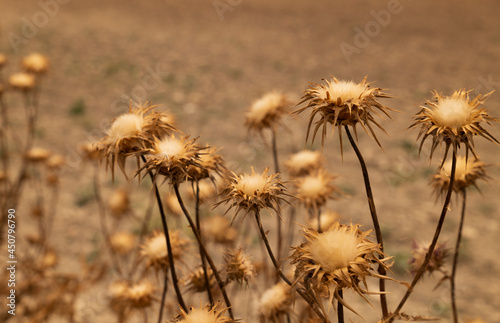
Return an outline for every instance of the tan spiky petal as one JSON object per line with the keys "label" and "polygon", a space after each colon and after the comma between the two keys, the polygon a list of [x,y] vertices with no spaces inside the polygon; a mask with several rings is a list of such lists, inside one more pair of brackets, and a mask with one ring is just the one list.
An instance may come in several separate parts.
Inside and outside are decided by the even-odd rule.
{"label": "tan spiky petal", "polygon": [[484,103],[493,92],[483,95],[479,94],[472,101],[469,97],[469,93],[473,90],[467,91],[463,89],[454,92],[451,96],[445,96],[434,91],[434,101],[427,101],[425,106],[414,116],[414,122],[409,128],[420,127],[420,131],[417,140],[421,138],[420,151],[427,137],[432,136],[431,157],[436,148],[443,142],[446,144],[446,151],[443,161],[450,146],[457,147],[463,143],[466,148],[466,152],[471,151],[477,159],[477,157],[474,147],[473,137],[477,135],[495,143],[500,144],[487,130],[483,128],[482,123],[499,122],[500,120],[490,117],[486,109],[482,107]]}
{"label": "tan spiky petal", "polygon": [[185,312],[181,307],[180,314],[171,322],[194,323],[231,323],[236,322],[228,317],[224,316],[226,309],[222,307],[219,302],[212,307],[209,305],[204,306],[200,308],[190,308],[189,312]]}
{"label": "tan spiky petal", "polygon": [[25,73],[15,73],[10,76],[8,82],[9,80],[9,85],[13,88],[22,91],[27,91],[32,90],[35,86],[35,78],[33,74]]}
{"label": "tan spiky petal", "polygon": [[227,276],[228,281],[237,281],[240,285],[244,282],[248,284],[248,283],[256,274],[254,266],[250,259],[250,257],[243,252],[242,247],[237,250],[230,250],[224,253],[225,269]]}
{"label": "tan spiky petal", "polygon": [[292,155],[285,163],[286,168],[289,173],[291,177],[299,177],[308,175],[320,169],[324,163],[324,159],[319,151],[304,150],[299,152]]}
{"label": "tan spiky petal", "polygon": [[265,322],[280,322],[281,317],[286,314],[291,313],[292,309],[291,305],[293,299],[291,293],[291,287],[282,282],[277,284],[266,290],[259,300],[257,304],[257,310],[261,319]]}
{"label": "tan spiky petal", "polygon": [[266,94],[262,97],[254,102],[246,114],[246,119],[245,124],[250,131],[262,132],[262,130],[267,129],[275,130],[279,124],[283,115],[285,114],[288,106],[288,102],[286,98],[283,94],[274,91]]}
{"label": "tan spiky petal", "polygon": [[391,96],[382,92],[383,89],[370,87],[371,83],[367,82],[366,76],[360,83],[355,83],[351,81],[344,81],[334,78],[330,81],[326,80],[323,84],[311,84],[304,94],[299,104],[307,102],[306,106],[298,109],[292,113],[298,114],[306,110],[311,110],[308,127],[306,142],[308,137],[313,123],[319,114],[319,119],[315,124],[312,141],[314,141],[319,129],[322,128],[321,134],[323,146],[328,124],[333,125],[332,134],[336,125],[339,127],[339,133],[341,144],[341,126],[351,126],[356,133],[356,125],[358,124],[381,146],[372,127],[372,123],[385,133],[385,131],[379,123],[374,119],[374,115],[382,117],[382,114],[392,119],[387,111],[396,111],[383,105],[376,100],[379,98],[390,98]]}
{"label": "tan spiky petal", "polygon": [[292,264],[296,264],[295,283],[303,285],[308,289],[314,289],[319,293],[327,288],[329,294],[330,302],[335,298],[347,308],[356,313],[339,295],[339,290],[351,289],[368,302],[364,294],[373,294],[367,290],[366,277],[373,277],[389,279],[391,278],[379,275],[374,267],[381,264],[388,270],[387,258],[379,259],[379,256],[384,256],[377,244],[367,239],[373,230],[361,231],[358,224],[354,225],[343,225],[337,222],[324,232],[319,233],[314,229],[304,228],[303,233],[307,241],[294,249]]}
{"label": "tan spiky petal", "polygon": [[279,214],[279,201],[284,200],[282,196],[286,195],[286,189],[279,177],[279,174],[274,174],[268,175],[269,168],[267,168],[260,174],[255,172],[252,166],[252,174],[233,174],[227,185],[221,194],[222,200],[216,206],[225,203],[231,203],[228,210],[234,207],[236,210],[233,221],[241,210],[248,212],[254,210],[259,210],[263,208],[273,210]]}
{"label": "tan spiky petal", "polygon": [[211,179],[213,182],[215,178],[223,176],[227,176],[227,170],[224,161],[222,157],[219,153],[219,149],[215,147],[211,147],[207,145],[199,155],[198,164],[189,166],[187,171],[189,179],[193,181],[199,181],[205,179]]}
{"label": "tan spiky petal", "polygon": [[43,74],[47,72],[49,68],[49,61],[47,57],[41,54],[37,53],[33,53],[21,59],[21,64],[23,68],[26,72],[37,74]]}
{"label": "tan spiky petal", "polygon": [[[488,177],[485,169],[486,165],[478,159],[474,160],[470,158],[468,160],[462,156],[458,156],[456,160],[455,178],[453,187],[453,191],[457,193],[461,193],[467,188],[471,186],[477,187],[477,182],[479,179],[486,181]],[[432,178],[431,180],[431,184],[434,189],[435,194],[443,196],[447,193],[449,185],[452,166],[452,161],[450,160],[444,164]]]}

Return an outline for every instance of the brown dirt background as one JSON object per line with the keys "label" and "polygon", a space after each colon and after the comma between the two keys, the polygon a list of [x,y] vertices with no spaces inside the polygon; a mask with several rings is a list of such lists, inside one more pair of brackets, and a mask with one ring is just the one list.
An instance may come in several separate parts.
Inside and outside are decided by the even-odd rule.
{"label": "brown dirt background", "polygon": [[[370,12],[387,8],[388,1],[282,1],[244,0],[225,13],[221,22],[212,1],[73,1],[60,5],[59,12],[15,53],[8,39],[10,32],[20,35],[24,17],[30,20],[41,8],[37,1],[0,1],[0,51],[8,54],[12,62],[33,51],[44,53],[51,59],[51,70],[44,84],[36,144],[67,156],[71,162],[63,177],[61,199],[52,241],[61,254],[60,271],[78,269],[78,255],[91,253],[100,237],[95,203],[77,207],[75,202],[91,188],[90,168],[85,168],[75,150],[80,143],[100,137],[111,119],[125,110],[125,102],[144,81],[148,68],[159,69],[162,81],[144,97],[176,113],[181,129],[204,142],[221,147],[225,158],[235,171],[248,171],[252,164],[261,169],[272,161],[267,147],[248,137],[243,126],[244,112],[252,101],[271,89],[283,90],[295,103],[309,83],[331,76],[359,81],[365,76],[397,97],[383,102],[401,112],[393,114],[395,121],[381,121],[390,136],[379,133],[384,152],[364,133],[360,133],[359,144],[367,160],[379,215],[385,235],[387,253],[406,259],[413,239],[430,241],[440,210],[428,185],[428,178],[437,165],[441,151],[430,165],[425,154],[419,158],[407,147],[415,141],[416,131],[407,131],[412,116],[434,88],[448,95],[459,88],[478,89],[483,93],[500,88],[500,26],[498,1],[401,1],[402,12],[391,16],[391,22],[370,40],[370,44],[347,62],[340,48],[342,41],[353,45],[356,27],[363,29],[373,18]],[[482,194],[470,193],[464,236],[464,249],[457,278],[459,307],[462,320],[481,316],[487,323],[500,322],[499,245],[496,241],[500,230],[498,219],[499,199],[499,147],[478,138],[476,148],[483,160],[489,164],[490,184],[481,184]],[[370,223],[358,162],[346,144],[342,162],[337,136],[327,139],[325,150],[330,170],[339,175],[337,184],[351,195],[330,205],[348,221],[359,222],[369,229]],[[442,322],[449,322],[448,286],[433,289],[437,276],[420,284],[405,308],[406,312],[440,316]],[[278,139],[282,161],[293,147],[302,148],[305,140],[306,115],[291,121]],[[99,302],[105,286],[95,286],[79,302],[93,310],[92,322],[104,322],[113,318]],[[460,209],[455,201],[446,221],[441,240],[454,242]],[[368,323],[377,320],[376,311],[358,301],[356,296],[349,295]],[[493,93],[486,105],[491,115],[500,117],[500,93]],[[389,283],[391,310],[404,292],[402,287]],[[17,213],[28,211],[30,191],[29,187]],[[79,101],[84,103],[85,113],[78,115],[69,113]],[[495,137],[500,137],[500,127],[487,127]],[[409,281],[410,277],[399,270],[397,277]],[[12,63],[7,69],[13,73],[17,68]],[[15,107],[17,102],[12,98],[8,105]],[[24,229],[31,230],[28,217]],[[362,320],[348,313],[352,321]]]}

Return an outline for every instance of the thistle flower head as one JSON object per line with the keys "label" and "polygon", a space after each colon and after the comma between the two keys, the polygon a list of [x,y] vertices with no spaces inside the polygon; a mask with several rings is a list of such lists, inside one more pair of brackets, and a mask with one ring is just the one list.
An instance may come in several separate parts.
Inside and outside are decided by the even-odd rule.
{"label": "thistle flower head", "polygon": [[183,211],[175,194],[176,193],[168,193],[165,197],[164,202],[167,209],[170,213],[172,215],[175,217],[179,217],[184,215]]}
{"label": "thistle flower head", "polygon": [[[449,251],[446,247],[446,242],[437,244],[425,269],[430,275],[433,271],[439,270],[443,267],[445,263],[445,259],[448,255]],[[426,255],[428,251],[428,244],[418,243],[414,240],[412,247],[412,257],[409,261],[410,268],[410,272],[413,276],[416,274],[424,262]]]}
{"label": "thistle flower head", "polygon": [[[206,291],[206,283],[204,271],[201,266],[194,270],[185,278],[183,280],[188,290],[194,293],[201,293]],[[211,269],[207,267],[208,286],[211,290],[215,286],[216,282],[215,278]]]}
{"label": "thistle flower head", "polygon": [[247,284],[256,274],[254,266],[251,261],[250,257],[243,252],[242,248],[236,250],[230,250],[224,253],[225,269],[227,276],[228,281],[237,281],[240,285],[244,282]]}
{"label": "thistle flower head", "polygon": [[206,218],[203,222],[202,229],[203,235],[208,241],[212,241],[216,243],[225,244],[232,244],[235,240],[237,236],[237,232],[235,228],[231,227],[231,223],[229,221],[226,217],[219,215],[215,215]]}
{"label": "thistle flower head", "polygon": [[120,219],[131,210],[130,203],[129,194],[128,190],[121,188],[114,190],[110,196],[108,202],[108,206],[111,214],[115,219]]}
{"label": "thistle flower head", "polygon": [[126,254],[130,253],[133,249],[135,245],[135,236],[132,234],[128,232],[120,232],[113,234],[110,238],[110,244],[112,249],[119,254],[125,255]]}
{"label": "thistle flower head", "polygon": [[[485,180],[488,178],[485,170],[486,165],[478,159],[474,160],[466,158],[462,156],[457,156],[456,162],[455,177],[453,187],[453,191],[457,193],[461,193],[468,187],[473,186],[477,188],[477,181],[480,179]],[[445,163],[431,179],[431,184],[436,195],[446,195],[450,182],[452,166],[452,160]]]}
{"label": "thistle flower head", "polygon": [[125,295],[125,299],[128,304],[131,308],[138,309],[142,309],[151,306],[154,300],[154,293],[155,289],[152,284],[146,281],[142,281],[127,288]]}
{"label": "thistle flower head", "polygon": [[283,199],[282,195],[285,195],[285,187],[281,181],[278,174],[274,174],[268,175],[269,168],[267,168],[260,174],[255,172],[252,167],[252,174],[242,174],[238,175],[234,174],[221,194],[223,198],[216,206],[222,203],[231,203],[229,209],[236,207],[237,210],[233,218],[234,219],[241,210],[249,211],[254,210],[259,210],[262,208],[271,209],[279,214],[279,200]]}
{"label": "thistle flower head", "polygon": [[282,94],[277,92],[271,92],[266,94],[251,105],[250,109],[246,114],[246,119],[245,123],[249,130],[250,131],[262,132],[262,130],[267,129],[277,130],[276,129],[283,115],[285,114],[288,104],[286,97]]}
{"label": "thistle flower head", "polygon": [[139,154],[148,154],[147,161],[138,171],[139,174],[142,170],[148,171],[155,169],[157,173],[162,175],[169,179],[171,183],[181,183],[190,178],[188,171],[189,167],[195,166],[200,167],[199,158],[202,148],[195,143],[196,139],[189,140],[187,136],[173,134],[162,139],[154,139],[152,148],[141,151]]}
{"label": "thistle flower head", "polygon": [[38,74],[43,74],[47,72],[49,68],[49,61],[47,57],[41,54],[37,53],[33,53],[21,59],[21,64],[24,70],[29,73]]}
{"label": "thistle flower head", "polygon": [[296,264],[295,278],[297,282],[319,291],[324,288],[328,289],[330,302],[335,298],[346,307],[355,312],[339,295],[338,291],[344,289],[351,289],[367,301],[364,295],[371,293],[360,285],[366,286],[366,277],[388,278],[377,273],[374,267],[378,264],[388,268],[387,262],[388,258],[378,259],[384,255],[377,244],[367,239],[372,230],[363,232],[359,229],[359,225],[343,225],[337,222],[324,232],[319,233],[314,229],[304,228],[304,235],[307,241],[294,249],[292,264]]}
{"label": "thistle flower head", "polygon": [[225,163],[221,155],[219,155],[219,150],[215,147],[211,147],[207,145],[199,155],[198,165],[192,165],[188,167],[187,173],[190,180],[197,181],[208,178],[212,180],[218,176],[223,176],[227,175],[227,170],[225,166]]}
{"label": "thistle flower head", "polygon": [[409,127],[412,128],[420,126],[420,130],[417,140],[421,137],[420,151],[427,137],[432,136],[431,157],[438,145],[443,142],[446,143],[447,151],[450,145],[457,148],[462,142],[465,146],[467,151],[471,151],[477,159],[474,147],[473,136],[478,135],[498,144],[500,143],[480,124],[482,123],[499,122],[499,120],[489,116],[485,108],[482,107],[484,103],[493,92],[483,95],[479,94],[472,101],[469,97],[470,91],[461,90],[453,92],[452,96],[444,96],[434,91],[435,101],[427,101],[425,106],[414,116],[414,123]]}
{"label": "thistle flower head", "polygon": [[193,183],[193,186],[187,189],[188,193],[188,198],[193,201],[196,201],[197,190],[198,188],[198,195],[199,203],[204,203],[213,199],[217,194],[215,184],[207,180],[203,180],[196,183]]}
{"label": "thistle flower head", "polygon": [[[332,211],[328,209],[323,209],[320,213],[320,226],[321,232],[327,231],[330,227],[339,222],[339,214],[336,212]],[[313,228],[318,228],[318,221],[317,217],[313,217],[315,218],[311,218],[308,222],[308,227]]]}
{"label": "thistle flower head", "polygon": [[[140,253],[146,261],[146,266],[151,267],[158,271],[159,269],[165,270],[169,268],[168,252],[164,233],[159,231],[155,231],[152,236],[146,239],[146,240],[141,247]],[[179,261],[186,251],[189,244],[189,240],[182,238],[179,231],[174,231],[170,233],[170,239],[172,251],[172,255],[175,260]]]}
{"label": "thistle flower head", "polygon": [[34,147],[25,153],[25,158],[29,161],[34,163],[46,161],[51,155],[50,151],[46,149],[38,147]]}
{"label": "thistle flower head", "polygon": [[181,307],[180,311],[180,315],[172,322],[193,323],[230,323],[234,322],[231,318],[224,316],[226,309],[221,306],[219,302],[212,307],[208,305],[200,308],[191,308],[189,312],[185,312]]}
{"label": "thistle flower head", "polygon": [[290,313],[292,310],[291,304],[292,304],[291,288],[285,283],[281,282],[266,290],[257,303],[257,310],[262,320],[274,322],[279,322],[281,316]]}
{"label": "thistle flower head", "polygon": [[292,155],[285,163],[285,165],[291,177],[298,177],[308,175],[322,167],[324,160],[320,152],[316,151],[304,150]]}
{"label": "thistle flower head", "polygon": [[32,74],[26,73],[20,72],[22,73],[17,73],[13,74],[10,76],[8,81],[10,86],[15,89],[18,90],[25,92],[32,90],[35,86],[35,76]]}
{"label": "thistle flower head", "polygon": [[336,198],[336,193],[340,193],[340,190],[331,183],[335,177],[323,169],[319,169],[319,170],[309,175],[297,179],[295,183],[296,188],[295,195],[300,201],[304,205],[308,208],[319,207],[325,205],[329,198]]}
{"label": "thistle flower head", "polygon": [[56,154],[51,156],[46,160],[46,164],[47,168],[52,169],[50,170],[55,170],[59,169],[66,164],[66,160],[64,156]]}
{"label": "thistle flower head", "polygon": [[356,125],[359,123],[368,134],[373,137],[380,147],[380,144],[371,125],[375,125],[384,132],[386,131],[374,120],[374,115],[381,116],[380,112],[386,116],[392,119],[387,111],[396,111],[377,102],[377,98],[391,98],[388,94],[382,92],[382,88],[372,88],[366,77],[359,83],[355,83],[351,81],[340,81],[334,78],[331,81],[325,80],[324,84],[312,84],[305,92],[300,103],[308,102],[306,106],[298,109],[294,113],[295,115],[311,108],[306,141],[309,136],[310,129],[317,115],[321,117],[316,121],[313,133],[313,143],[320,127],[322,127],[322,147],[326,133],[326,128],[328,123],[333,125],[332,132],[335,126],[339,126],[339,136],[341,136],[341,126],[351,126],[356,132]]}

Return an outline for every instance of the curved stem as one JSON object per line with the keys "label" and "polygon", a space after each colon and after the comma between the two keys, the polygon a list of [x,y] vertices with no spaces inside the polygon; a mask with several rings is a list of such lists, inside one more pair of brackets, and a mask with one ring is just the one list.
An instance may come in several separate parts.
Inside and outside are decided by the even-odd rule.
{"label": "curved stem", "polygon": [[[162,201],[160,196],[158,187],[155,180],[154,176],[150,170],[148,173],[153,184],[158,207],[159,209],[166,241],[168,257],[170,270],[172,278],[172,281],[177,298],[179,304],[185,312],[189,311],[184,302],[180,289],[178,285],[178,281],[176,273],[174,260],[173,256],[171,243],[170,236]],[[140,156],[144,163],[146,162],[145,156]],[[165,291],[167,285],[165,283],[164,290]],[[159,306],[163,307],[164,303]],[[159,319],[161,320],[161,315]],[[164,274],[167,275],[167,272]]]}
{"label": "curved stem", "polygon": [[[281,262],[282,239],[282,220],[280,216],[278,216],[277,219],[277,257],[280,262]],[[273,128],[272,133],[272,145],[273,157],[275,169],[275,173],[279,173],[280,171],[279,165],[277,147],[276,132]],[[276,283],[279,279],[279,276],[276,276]]]}
{"label": "curved stem", "polygon": [[465,215],[466,205],[466,189],[463,189],[462,192],[463,196],[463,200],[461,214],[460,222],[458,232],[453,259],[453,263],[452,270],[450,278],[451,290],[451,297],[453,321],[454,323],[458,323],[458,313],[456,303],[456,289],[455,280],[457,268],[460,247],[461,243],[463,227]]}
{"label": "curved stem", "polygon": [[[259,209],[255,207],[255,216],[262,240],[264,241],[266,247],[270,258],[275,268],[282,280],[290,286],[293,287],[292,282],[286,277],[282,271],[281,267],[274,256],[265,232],[261,223]],[[301,297],[305,300],[316,313],[324,322],[328,322],[327,318],[325,318],[321,311],[317,309],[313,301],[305,294],[301,291],[297,289],[297,291]]]}
{"label": "curved stem", "polygon": [[164,286],[163,290],[162,295],[160,306],[160,310],[159,314],[158,323],[161,323],[163,314],[165,301],[168,288],[168,278],[167,274],[165,274],[164,279]]}
{"label": "curved stem", "polygon": [[416,274],[410,286],[394,312],[389,319],[389,322],[393,322],[394,318],[397,316],[407,300],[413,291],[414,287],[423,275],[428,264],[434,251],[436,245],[444,222],[450,201],[454,183],[455,183],[456,161],[456,146],[453,146],[452,166],[449,185],[447,193],[445,200],[434,236],[432,241],[426,254],[424,261],[419,269]]}
{"label": "curved stem", "polygon": [[188,221],[198,243],[200,248],[205,256],[209,264],[216,279],[222,294],[230,315],[231,319],[235,320],[234,319],[230,301],[226,292],[224,283],[221,278],[215,265],[211,257],[208,253],[202,241],[195,224],[190,216],[188,211],[185,206],[179,191],[178,183],[172,183],[176,196],[185,216]]}
{"label": "curved stem", "polygon": [[[369,177],[368,172],[365,161],[352,136],[347,125],[345,125],[344,128],[348,137],[349,141],[355,152],[360,164],[362,171],[365,187],[367,197],[371,216],[373,224],[375,231],[377,241],[380,246],[380,250],[384,253],[384,247],[382,234],[378,219]],[[380,278],[379,282],[380,298],[383,318],[388,316],[388,310],[387,301],[385,293],[385,280],[382,278]],[[378,273],[383,276],[387,275],[386,274],[386,270],[383,265],[379,264],[378,269]],[[379,257],[381,259],[384,257],[382,253]]]}

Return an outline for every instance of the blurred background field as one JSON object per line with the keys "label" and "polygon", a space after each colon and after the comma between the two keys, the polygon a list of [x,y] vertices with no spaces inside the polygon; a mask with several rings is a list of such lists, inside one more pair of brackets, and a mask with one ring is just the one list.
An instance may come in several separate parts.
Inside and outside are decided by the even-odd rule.
{"label": "blurred background field", "polygon": [[[272,164],[268,146],[249,136],[243,126],[245,111],[253,101],[270,90],[281,90],[296,104],[309,83],[333,76],[360,82],[364,76],[396,97],[383,102],[400,111],[381,123],[390,135],[379,134],[383,151],[364,133],[360,131],[359,142],[367,160],[388,254],[396,257],[395,276],[409,281],[406,264],[413,239],[427,241],[431,239],[440,208],[428,184],[429,177],[437,167],[438,157],[430,163],[425,153],[419,159],[414,142],[418,131],[407,130],[412,118],[434,89],[448,95],[461,88],[474,89],[483,94],[495,90],[486,105],[491,115],[500,119],[500,26],[498,1],[348,1],[267,1],[261,0],[221,1],[71,1],[58,5],[57,12],[43,24],[35,25],[38,13],[46,11],[39,1],[2,1],[0,5],[0,53],[5,53],[11,61],[5,70],[7,75],[18,70],[17,60],[33,51],[45,54],[51,61],[50,71],[44,80],[35,145],[66,156],[67,162],[61,181],[61,197],[51,240],[60,255],[59,271],[79,271],[80,256],[90,256],[100,244],[99,218],[92,197],[92,173],[76,149],[83,142],[99,140],[112,118],[127,110],[130,99],[141,101],[149,100],[174,113],[180,128],[187,134],[219,147],[231,170],[248,172],[252,165],[260,169]],[[457,279],[459,307],[463,318],[482,317],[487,323],[500,322],[500,284],[500,246],[496,242],[499,231],[500,149],[492,143],[476,140],[477,152],[488,166],[489,182],[480,184],[482,193],[470,193],[464,236],[464,247]],[[330,171],[338,175],[337,184],[350,196],[331,203],[331,207],[340,213],[344,221],[360,222],[365,230],[371,226],[358,163],[353,154],[345,152],[341,160],[338,138],[327,138],[324,151]],[[405,307],[406,311],[441,317],[446,323],[450,314],[448,291],[445,285],[433,290],[437,278],[426,278]],[[307,115],[290,119],[280,135],[278,144],[282,158],[304,146]],[[106,322],[112,315],[101,305],[106,285],[100,284],[85,291],[78,303],[90,313],[87,322]],[[458,201],[454,200],[440,241],[454,241],[459,214]],[[34,187],[27,187],[16,214],[29,213]],[[374,13],[396,7],[385,27],[376,21]],[[344,44],[359,45],[359,30],[364,31],[366,41],[347,57]],[[393,309],[404,288],[390,283],[388,288],[395,294],[388,306]],[[21,235],[34,229],[28,218],[21,222]],[[11,110],[12,125],[21,124],[24,117]],[[140,194],[132,199],[139,210],[147,204]],[[16,96],[8,96],[8,106],[21,110]],[[487,127],[495,137],[500,138],[500,127]],[[26,20],[34,26],[26,38]],[[375,320],[367,306],[367,323]],[[367,34],[365,28],[376,25],[380,26]],[[123,185],[121,177],[115,185]],[[349,314],[354,321],[361,319]]]}

